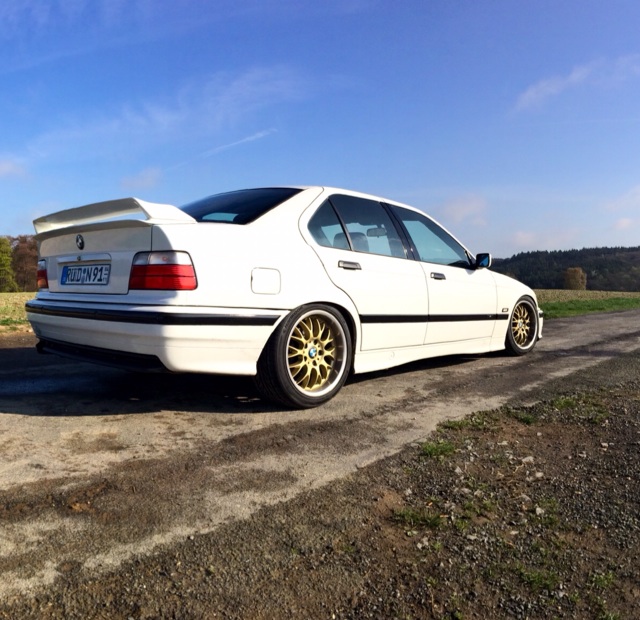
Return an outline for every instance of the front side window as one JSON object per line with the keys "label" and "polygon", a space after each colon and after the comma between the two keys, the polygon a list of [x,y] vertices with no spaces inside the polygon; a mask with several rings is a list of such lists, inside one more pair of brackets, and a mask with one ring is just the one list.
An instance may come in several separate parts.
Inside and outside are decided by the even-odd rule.
{"label": "front side window", "polygon": [[199,222],[210,222],[240,224],[247,224],[255,220],[270,210],[297,194],[303,190],[296,188],[261,188],[236,191],[213,195],[179,207]]}
{"label": "front side window", "polygon": [[392,206],[394,212],[402,222],[407,230],[419,255],[420,261],[438,264],[470,268],[471,264],[466,251],[451,235],[430,219],[418,213],[398,207]]}
{"label": "front side window", "polygon": [[345,225],[347,234],[343,231],[335,236],[332,241],[333,247],[341,247],[357,251],[393,257],[405,257],[405,249],[391,218],[379,202],[357,197],[337,194],[330,197],[330,201]]}

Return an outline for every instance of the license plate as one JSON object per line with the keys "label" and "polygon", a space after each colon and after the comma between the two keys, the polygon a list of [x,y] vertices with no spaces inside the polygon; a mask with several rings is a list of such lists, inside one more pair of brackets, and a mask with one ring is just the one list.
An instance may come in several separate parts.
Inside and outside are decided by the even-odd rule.
{"label": "license plate", "polygon": [[69,266],[64,266],[62,272],[60,283],[63,285],[107,285],[109,281],[110,271],[110,264],[93,264],[91,265]]}

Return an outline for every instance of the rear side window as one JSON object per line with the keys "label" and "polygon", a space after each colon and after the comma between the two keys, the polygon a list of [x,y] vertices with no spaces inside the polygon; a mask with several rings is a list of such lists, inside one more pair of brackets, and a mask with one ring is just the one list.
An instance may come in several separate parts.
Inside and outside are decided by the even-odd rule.
{"label": "rear side window", "polygon": [[[330,202],[325,200],[310,220],[308,226],[310,233],[318,244],[327,247],[338,247],[341,249],[349,249],[349,247],[344,230]],[[334,245],[334,241],[337,241],[338,245]]]}
{"label": "rear side window", "polygon": [[222,223],[245,224],[252,222],[260,217],[270,210],[294,196],[303,190],[296,188],[261,188],[235,191],[213,195],[182,206],[179,208],[199,222],[213,222]]}

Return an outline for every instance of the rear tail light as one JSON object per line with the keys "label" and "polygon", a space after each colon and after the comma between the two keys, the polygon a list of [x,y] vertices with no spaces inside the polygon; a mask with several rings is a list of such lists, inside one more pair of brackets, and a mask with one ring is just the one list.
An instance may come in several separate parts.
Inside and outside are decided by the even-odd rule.
{"label": "rear tail light", "polygon": [[42,259],[37,262],[37,286],[38,290],[45,289],[49,288],[47,272],[47,267],[46,260]]}
{"label": "rear tail light", "polygon": [[129,290],[194,290],[197,286],[197,282],[195,272],[191,258],[187,252],[168,251],[170,252],[147,252],[135,254],[130,275]]}

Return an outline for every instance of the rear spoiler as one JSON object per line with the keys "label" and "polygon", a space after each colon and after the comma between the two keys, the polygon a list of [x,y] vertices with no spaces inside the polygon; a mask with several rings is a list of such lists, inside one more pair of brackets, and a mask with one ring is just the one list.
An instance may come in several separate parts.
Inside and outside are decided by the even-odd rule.
{"label": "rear spoiler", "polygon": [[147,202],[136,198],[125,198],[96,203],[60,211],[36,219],[33,223],[37,234],[44,233],[80,225],[113,220],[146,220],[150,223],[192,223],[196,220],[173,205]]}

